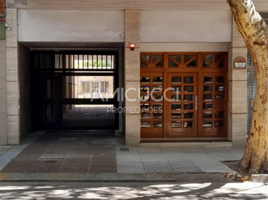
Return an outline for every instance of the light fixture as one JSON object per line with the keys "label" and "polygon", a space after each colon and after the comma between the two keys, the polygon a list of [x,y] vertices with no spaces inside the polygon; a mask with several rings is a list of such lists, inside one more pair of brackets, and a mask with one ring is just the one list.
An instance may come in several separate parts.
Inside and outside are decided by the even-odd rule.
{"label": "light fixture", "polygon": [[130,42],[129,47],[132,52],[135,48],[135,44],[134,43],[131,43]]}

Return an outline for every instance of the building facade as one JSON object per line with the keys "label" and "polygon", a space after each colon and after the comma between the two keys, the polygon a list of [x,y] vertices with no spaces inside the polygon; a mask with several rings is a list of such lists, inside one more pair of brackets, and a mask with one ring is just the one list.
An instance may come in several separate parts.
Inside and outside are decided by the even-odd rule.
{"label": "building facade", "polygon": [[[20,1],[6,0],[2,18],[5,22],[5,37],[0,40],[0,144],[19,144],[21,138],[36,130],[61,129],[105,129],[114,130],[125,136],[126,145],[139,145],[143,143],[168,143],[173,142],[178,145],[182,142],[190,142],[208,143],[216,141],[229,142],[233,144],[245,144],[247,137],[247,72],[244,61],[247,57],[247,49],[233,21],[230,9],[225,0],[213,1],[182,1],[132,0],[68,1],[56,0],[52,1],[30,0]],[[268,2],[260,0],[255,2],[258,12],[265,12]],[[130,44],[134,44],[136,49],[130,50]],[[105,102],[101,97],[109,94]],[[116,91],[116,95],[111,96]]]}

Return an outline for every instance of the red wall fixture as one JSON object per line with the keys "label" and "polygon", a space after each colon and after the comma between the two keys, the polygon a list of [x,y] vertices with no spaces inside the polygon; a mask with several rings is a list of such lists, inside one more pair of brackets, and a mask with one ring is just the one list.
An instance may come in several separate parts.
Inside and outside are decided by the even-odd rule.
{"label": "red wall fixture", "polygon": [[0,21],[4,21],[5,7],[5,1],[4,0],[0,0]]}

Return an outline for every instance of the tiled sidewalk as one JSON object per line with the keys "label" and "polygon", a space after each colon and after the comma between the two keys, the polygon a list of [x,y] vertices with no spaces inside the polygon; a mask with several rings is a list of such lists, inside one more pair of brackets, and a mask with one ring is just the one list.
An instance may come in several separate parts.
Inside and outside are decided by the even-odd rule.
{"label": "tiled sidewalk", "polygon": [[241,159],[243,155],[244,149],[243,147],[133,147],[129,148],[130,151],[117,151],[117,172],[120,173],[202,173],[231,172],[232,170],[225,165],[220,162],[223,161],[233,161]]}
{"label": "tiled sidewalk", "polygon": [[0,173],[4,173],[15,174],[13,173],[26,174],[67,173],[78,174],[97,174],[106,173],[119,175],[144,174],[161,174],[206,173],[231,172],[232,170],[220,162],[238,160],[243,156],[244,147],[146,147],[126,147],[123,143],[123,138],[117,137],[95,137],[89,136],[83,133],[61,132],[54,132],[56,133],[34,134],[23,141],[23,144],[18,146],[0,146]]}
{"label": "tiled sidewalk", "polygon": [[[1,171],[1,173],[84,173],[116,173],[115,137],[105,138],[97,137],[99,138],[90,137],[82,133],[77,132],[75,134],[67,132],[63,133],[58,132],[52,133],[48,132],[40,136],[32,142],[20,153],[11,160]],[[12,148],[2,155],[4,156],[8,155]]]}

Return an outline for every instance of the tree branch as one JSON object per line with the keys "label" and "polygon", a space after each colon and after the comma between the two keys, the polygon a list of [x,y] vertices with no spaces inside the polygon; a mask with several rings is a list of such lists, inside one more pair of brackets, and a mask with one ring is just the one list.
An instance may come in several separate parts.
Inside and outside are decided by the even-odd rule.
{"label": "tree branch", "polygon": [[248,48],[250,49],[251,47],[255,49],[256,50],[260,48],[262,49],[262,46],[266,46],[267,44],[267,39],[268,35],[267,30],[267,26],[265,22],[256,10],[252,0],[227,0],[230,6],[236,23],[239,31],[244,39]]}

